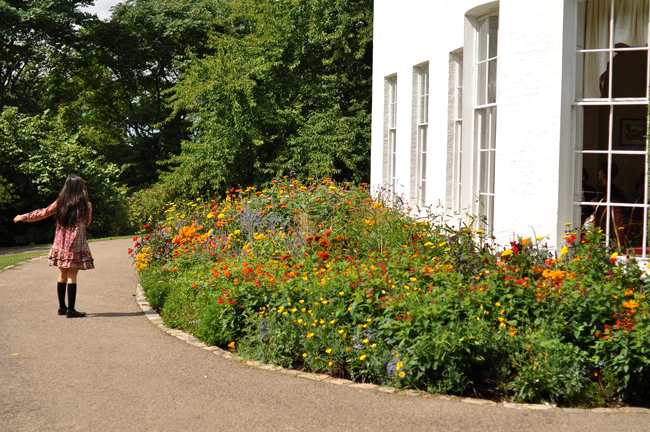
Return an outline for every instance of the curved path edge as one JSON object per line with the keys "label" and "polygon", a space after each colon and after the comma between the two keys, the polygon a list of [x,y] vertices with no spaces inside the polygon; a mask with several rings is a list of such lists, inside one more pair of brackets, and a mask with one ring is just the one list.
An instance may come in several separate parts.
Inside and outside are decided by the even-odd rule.
{"label": "curved path edge", "polygon": [[216,346],[211,346],[197,339],[191,334],[180,330],[167,327],[162,318],[150,305],[139,282],[136,288],[135,300],[140,308],[150,321],[154,325],[166,333],[196,347],[212,352],[218,357],[222,357],[232,361],[238,361],[251,367],[291,376],[337,385],[349,386],[353,388],[369,390],[409,397],[421,397],[432,399],[455,401],[466,404],[499,407],[523,410],[544,410],[559,411],[567,413],[582,413],[586,412],[605,413],[639,413],[650,414],[650,409],[634,407],[581,409],[582,408],[560,408],[552,404],[523,404],[504,402],[496,402],[487,400],[444,395],[437,395],[422,391],[408,389],[404,390],[398,388],[367,383],[357,383],[350,380],[335,378],[325,374],[311,373],[286,368],[257,361],[245,360],[241,357]]}

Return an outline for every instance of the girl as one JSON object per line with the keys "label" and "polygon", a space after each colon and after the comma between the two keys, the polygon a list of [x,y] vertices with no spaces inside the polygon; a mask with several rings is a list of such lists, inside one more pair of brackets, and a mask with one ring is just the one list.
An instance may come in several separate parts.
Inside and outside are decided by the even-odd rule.
{"label": "girl", "polygon": [[[59,303],[58,315],[67,315],[67,318],[83,317],[87,313],[75,311],[75,305],[77,286],[76,281],[78,269],[85,270],[95,268],[86,238],[86,227],[90,224],[92,215],[92,206],[88,200],[86,186],[83,180],[74,174],[67,178],[64,186],[60,192],[57,200],[45,209],[39,209],[26,214],[15,216],[14,221],[34,222],[56,214],[56,232],[53,246],[48,256],[48,265],[60,267],[57,288]],[[68,307],[65,303],[66,282],[68,295]]]}

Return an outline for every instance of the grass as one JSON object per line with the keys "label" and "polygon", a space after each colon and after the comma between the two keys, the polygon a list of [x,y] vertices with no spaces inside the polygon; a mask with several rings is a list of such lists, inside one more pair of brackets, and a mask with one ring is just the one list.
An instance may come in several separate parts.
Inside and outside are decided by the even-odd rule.
{"label": "grass", "polygon": [[4,255],[0,256],[0,271],[2,271],[8,266],[16,265],[25,262],[34,258],[42,256],[47,255],[48,251],[41,251],[37,252],[28,252],[8,255]]}

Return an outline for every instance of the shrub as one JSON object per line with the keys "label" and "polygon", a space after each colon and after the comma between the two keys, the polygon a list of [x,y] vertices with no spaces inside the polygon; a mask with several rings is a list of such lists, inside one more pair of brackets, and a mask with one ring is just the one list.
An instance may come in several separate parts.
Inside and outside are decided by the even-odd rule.
{"label": "shrub", "polygon": [[[543,238],[517,238],[504,251],[482,230],[473,230],[469,226],[451,227],[440,215],[427,211],[420,214],[351,184],[338,185],[327,179],[306,184],[283,178],[263,190],[239,190],[222,202],[197,200],[169,204],[159,225],[148,228],[134,249],[136,265],[168,324],[186,329],[212,344],[235,346],[241,354],[276,364],[369,382],[495,399],[582,405],[614,403],[614,397],[630,401],[646,399],[650,388],[648,377],[648,305],[645,280],[633,257],[618,257],[601,232],[569,233],[558,256],[546,247]],[[167,281],[170,290],[152,290],[157,281]]]}

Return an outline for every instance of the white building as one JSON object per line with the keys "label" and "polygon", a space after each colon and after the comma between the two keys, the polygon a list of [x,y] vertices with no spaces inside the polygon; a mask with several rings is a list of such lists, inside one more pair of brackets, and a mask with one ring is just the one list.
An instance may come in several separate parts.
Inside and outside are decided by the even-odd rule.
{"label": "white building", "polygon": [[[444,205],[449,213],[482,215],[498,240],[512,239],[513,234],[548,236],[551,244],[560,244],[568,221],[579,227],[594,210],[594,200],[602,202],[595,210],[597,223],[638,254],[646,256],[648,208],[646,123],[648,110],[648,50],[649,0],[506,0],[487,2],[479,0],[434,1],[430,0],[375,0],[371,185],[391,184],[413,204]],[[586,183],[599,192],[583,187],[583,167],[588,176]]]}

